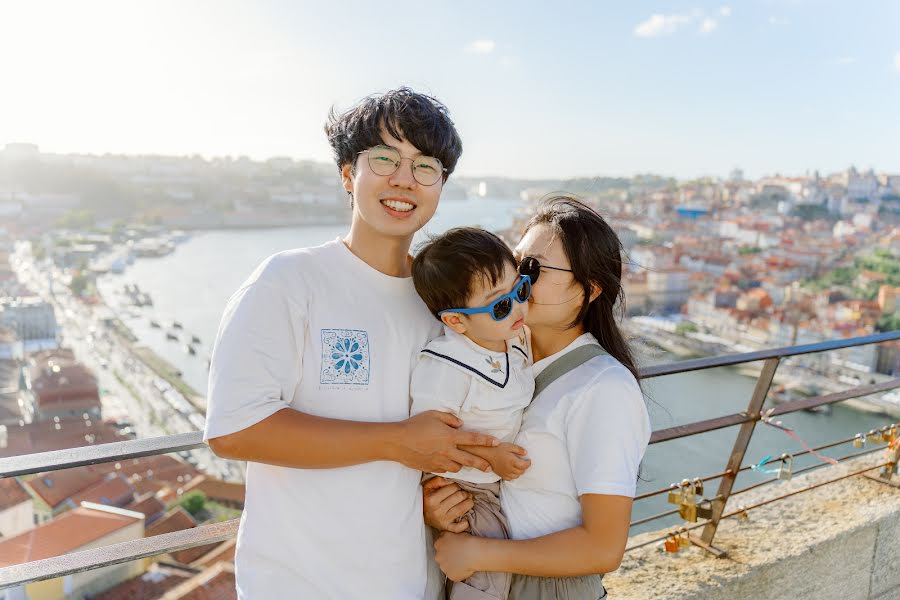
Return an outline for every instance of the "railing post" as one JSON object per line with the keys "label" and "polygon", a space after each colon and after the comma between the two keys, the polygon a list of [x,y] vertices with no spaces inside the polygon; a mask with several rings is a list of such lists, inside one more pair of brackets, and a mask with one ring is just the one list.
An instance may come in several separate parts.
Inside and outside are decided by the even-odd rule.
{"label": "railing post", "polygon": [[720,520],[725,508],[757,423],[780,360],[778,356],[766,360],[759,376],[754,390],[747,407],[746,414],[753,419],[741,425],[735,441],[733,449],[725,469],[726,475],[721,479],[716,498],[712,503],[712,513],[710,519],[704,528],[701,537],[704,544],[711,546]]}

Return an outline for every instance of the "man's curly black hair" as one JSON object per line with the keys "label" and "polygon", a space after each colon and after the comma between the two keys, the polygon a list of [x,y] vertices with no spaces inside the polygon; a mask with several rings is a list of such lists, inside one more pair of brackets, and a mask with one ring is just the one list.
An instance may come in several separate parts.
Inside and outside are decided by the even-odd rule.
{"label": "man's curly black hair", "polygon": [[438,158],[447,170],[444,174],[444,182],[454,169],[462,152],[462,143],[446,107],[435,98],[415,92],[405,86],[382,94],[369,96],[347,111],[338,115],[332,107],[325,130],[339,170],[348,163],[355,169],[358,153],[385,142],[380,134],[383,127],[392,137],[410,142],[424,154]]}

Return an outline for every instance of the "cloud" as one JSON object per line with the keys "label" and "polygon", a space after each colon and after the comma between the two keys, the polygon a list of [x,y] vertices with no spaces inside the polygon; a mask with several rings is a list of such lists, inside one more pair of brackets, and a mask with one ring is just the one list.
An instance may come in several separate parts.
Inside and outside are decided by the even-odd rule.
{"label": "cloud", "polygon": [[708,17],[704,18],[700,26],[700,32],[706,34],[710,33],[716,29],[718,25],[717,21],[714,19]]}
{"label": "cloud", "polygon": [[[699,22],[699,33],[708,34],[716,30],[720,22],[713,16],[707,16],[701,9],[694,9],[690,13],[680,14],[653,14],[646,20],[636,26],[633,33],[638,37],[648,38],[672,34],[682,28]],[[733,13],[730,5],[723,5],[718,11],[718,15],[724,18],[728,17]]]}
{"label": "cloud", "polygon": [[517,58],[513,56],[503,56],[499,61],[501,66],[506,67],[511,67],[515,66],[519,64],[519,62]]}
{"label": "cloud", "polygon": [[655,37],[660,35],[671,34],[681,27],[688,24],[693,20],[693,16],[675,14],[671,15],[653,14],[650,18],[638,25],[634,30],[634,34],[639,37]]}
{"label": "cloud", "polygon": [[769,23],[774,26],[788,26],[791,22],[787,17],[769,16]]}
{"label": "cloud", "polygon": [[840,66],[852,64],[856,62],[856,58],[849,56],[844,56],[834,60],[833,63]]}
{"label": "cloud", "polygon": [[897,52],[894,56],[894,65],[897,70],[900,71],[900,52]]}
{"label": "cloud", "polygon": [[465,48],[465,52],[473,54],[489,54],[493,52],[496,45],[494,40],[485,39],[481,40],[477,40],[470,42]]}

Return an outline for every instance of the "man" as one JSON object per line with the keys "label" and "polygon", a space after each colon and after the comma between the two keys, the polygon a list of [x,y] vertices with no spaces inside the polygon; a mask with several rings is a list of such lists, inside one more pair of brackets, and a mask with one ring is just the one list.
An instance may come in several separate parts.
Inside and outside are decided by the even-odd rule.
{"label": "man", "polygon": [[439,332],[439,326],[415,292],[411,279],[409,250],[414,234],[433,217],[443,186],[462,152],[461,142],[445,107],[434,99],[404,88],[366,99],[343,115],[331,114],[326,129],[353,210],[349,234],[322,246],[281,252],[266,260],[228,302],[219,330],[210,368],[209,401],[205,438],[218,456],[248,461],[246,501],[237,544],[236,573],[239,598],[257,600],[288,598],[418,600],[425,594],[425,541],[419,472],[458,471],[463,465],[488,470],[488,462],[458,448],[463,445],[492,446],[497,442],[489,436],[458,430],[462,423],[450,414],[429,412],[409,419],[409,375],[418,351]]}

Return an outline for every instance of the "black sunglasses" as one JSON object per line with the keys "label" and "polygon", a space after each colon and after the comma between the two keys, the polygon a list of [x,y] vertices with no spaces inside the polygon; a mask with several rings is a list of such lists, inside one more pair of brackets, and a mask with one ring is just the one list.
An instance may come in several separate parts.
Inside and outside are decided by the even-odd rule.
{"label": "black sunglasses", "polygon": [[574,272],[570,269],[542,265],[536,257],[526,256],[519,263],[518,271],[520,275],[528,275],[533,286],[536,283],[540,275],[541,269],[547,269],[566,272]]}

